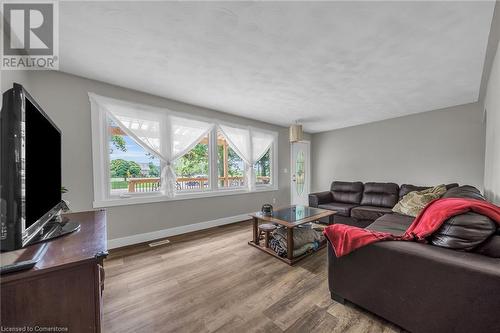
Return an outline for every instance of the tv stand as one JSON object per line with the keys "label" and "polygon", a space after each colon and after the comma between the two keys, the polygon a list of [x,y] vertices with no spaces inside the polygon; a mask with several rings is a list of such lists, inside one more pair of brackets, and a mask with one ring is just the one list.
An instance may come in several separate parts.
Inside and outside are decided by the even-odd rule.
{"label": "tv stand", "polygon": [[107,254],[106,231],[106,211],[93,211],[62,215],[70,220],[62,228],[71,223],[80,223],[80,229],[65,236],[53,239],[48,242],[39,242],[14,251],[0,253],[0,262],[7,264],[32,259],[35,253],[42,247],[46,247],[46,251],[33,268],[3,275],[0,280],[1,294],[0,314],[2,329],[6,327],[26,327],[27,331],[36,327],[59,327],[68,332],[101,332],[102,295],[104,284],[104,276],[103,261]]}
{"label": "tv stand", "polygon": [[46,224],[43,229],[37,237],[32,240],[31,244],[50,240],[55,238],[60,237],[78,230],[80,229],[80,225],[77,221],[71,220],[67,217],[57,216]]}

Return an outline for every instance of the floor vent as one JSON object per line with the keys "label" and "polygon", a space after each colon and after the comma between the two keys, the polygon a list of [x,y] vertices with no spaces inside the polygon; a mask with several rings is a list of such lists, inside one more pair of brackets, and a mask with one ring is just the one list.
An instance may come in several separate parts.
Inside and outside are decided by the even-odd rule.
{"label": "floor vent", "polygon": [[153,247],[169,244],[170,242],[170,240],[166,239],[164,240],[162,240],[154,242],[149,243],[150,248],[151,247]]}

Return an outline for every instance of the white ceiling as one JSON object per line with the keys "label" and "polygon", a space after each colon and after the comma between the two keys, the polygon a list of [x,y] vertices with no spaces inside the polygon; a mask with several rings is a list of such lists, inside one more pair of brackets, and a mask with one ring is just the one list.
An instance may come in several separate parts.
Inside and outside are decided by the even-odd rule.
{"label": "white ceiling", "polygon": [[138,2],[60,2],[60,58],[62,71],[237,115],[286,126],[299,119],[309,132],[318,132],[477,101],[494,2],[262,2]]}

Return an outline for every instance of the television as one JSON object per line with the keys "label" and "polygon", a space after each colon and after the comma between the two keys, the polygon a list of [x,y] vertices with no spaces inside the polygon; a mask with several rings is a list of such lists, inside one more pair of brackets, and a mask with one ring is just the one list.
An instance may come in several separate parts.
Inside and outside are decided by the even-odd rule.
{"label": "television", "polygon": [[3,102],[0,114],[0,183],[1,235],[0,242],[2,251],[14,250],[25,246],[38,240],[46,225],[50,221],[58,214],[62,207],[61,188],[62,138],[61,131],[25,89],[19,84],[14,83],[13,87],[3,94]]}

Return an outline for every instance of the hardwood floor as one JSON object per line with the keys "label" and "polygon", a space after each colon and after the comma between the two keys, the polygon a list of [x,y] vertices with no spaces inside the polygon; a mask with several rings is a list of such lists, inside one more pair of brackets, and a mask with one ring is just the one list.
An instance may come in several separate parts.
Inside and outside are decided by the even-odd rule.
{"label": "hardwood floor", "polygon": [[144,245],[113,251],[105,262],[104,320],[103,327],[104,332],[334,332],[400,332],[399,328],[352,305],[341,305],[331,300],[327,284],[326,253],[324,249],[292,267],[246,244],[252,234],[250,222],[243,222],[192,234],[170,237],[171,244],[152,248]]}

